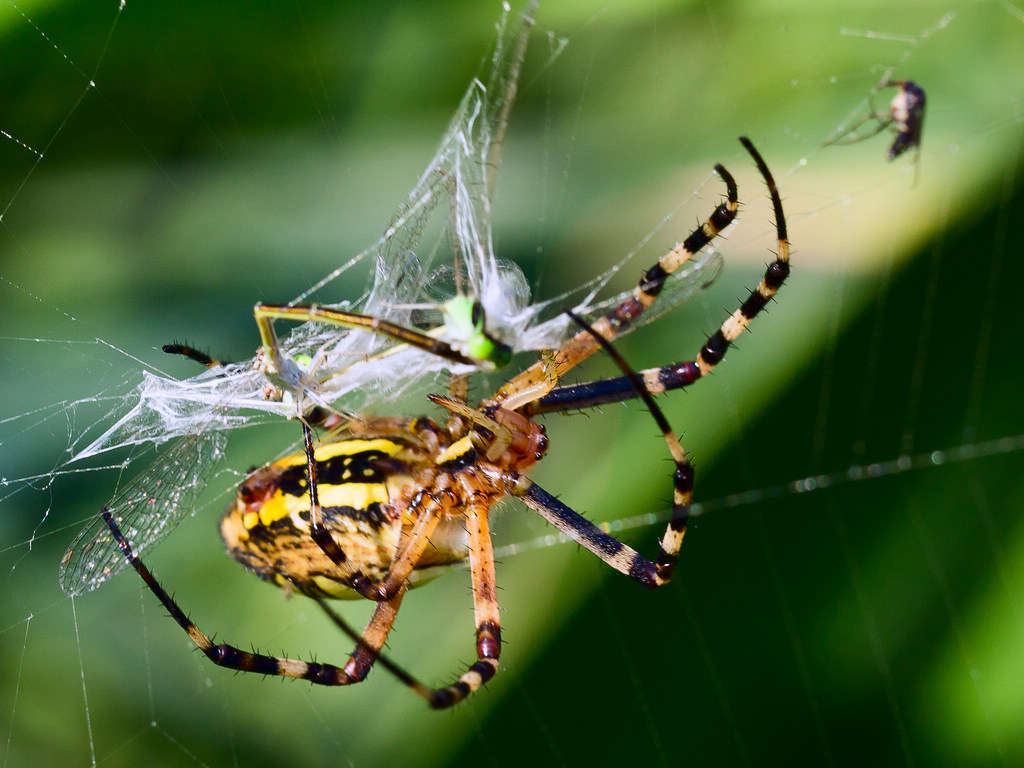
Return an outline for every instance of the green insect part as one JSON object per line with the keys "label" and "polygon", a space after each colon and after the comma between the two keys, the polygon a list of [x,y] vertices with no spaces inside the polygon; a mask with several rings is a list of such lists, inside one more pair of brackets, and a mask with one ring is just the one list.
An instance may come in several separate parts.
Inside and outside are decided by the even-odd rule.
{"label": "green insect part", "polygon": [[486,326],[484,309],[480,301],[466,296],[458,296],[446,302],[442,309],[449,335],[453,339],[452,346],[474,361],[484,370],[492,370],[506,366],[512,359],[512,347],[488,332]]}

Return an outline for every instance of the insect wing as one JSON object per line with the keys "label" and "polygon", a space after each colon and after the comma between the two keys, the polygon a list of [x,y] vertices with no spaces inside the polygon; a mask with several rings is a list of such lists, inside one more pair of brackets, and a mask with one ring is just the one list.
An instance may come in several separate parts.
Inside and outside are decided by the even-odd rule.
{"label": "insect wing", "polygon": [[[196,500],[205,488],[209,477],[223,455],[228,433],[217,430],[207,430],[201,433],[182,437],[118,492],[105,508],[112,516],[137,555],[143,553],[174,529],[191,510]],[[76,596],[93,590],[126,568],[128,563],[101,515],[97,516],[81,530],[62,558],[58,575],[62,589],[70,596]]]}

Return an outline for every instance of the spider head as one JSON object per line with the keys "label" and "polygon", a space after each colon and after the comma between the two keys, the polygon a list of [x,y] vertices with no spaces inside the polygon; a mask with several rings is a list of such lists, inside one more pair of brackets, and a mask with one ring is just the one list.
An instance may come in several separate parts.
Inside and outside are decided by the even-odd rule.
{"label": "spider head", "polygon": [[545,427],[517,412],[494,405],[483,409],[483,412],[500,425],[507,436],[507,444],[504,448],[501,459],[502,464],[517,472],[524,471],[542,459],[548,447],[548,440]]}

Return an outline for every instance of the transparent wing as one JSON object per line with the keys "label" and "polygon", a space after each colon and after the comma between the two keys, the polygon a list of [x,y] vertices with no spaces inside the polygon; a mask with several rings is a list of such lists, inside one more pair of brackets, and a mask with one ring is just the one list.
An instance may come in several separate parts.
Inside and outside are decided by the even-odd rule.
{"label": "transparent wing", "polygon": [[[137,554],[142,554],[174,529],[192,509],[213,471],[223,456],[228,433],[218,430],[210,430],[179,438],[144,470],[120,490],[106,506]],[[127,567],[128,563],[101,516],[97,516],[81,530],[62,558],[58,574],[61,587],[67,595],[76,596],[95,589]]]}

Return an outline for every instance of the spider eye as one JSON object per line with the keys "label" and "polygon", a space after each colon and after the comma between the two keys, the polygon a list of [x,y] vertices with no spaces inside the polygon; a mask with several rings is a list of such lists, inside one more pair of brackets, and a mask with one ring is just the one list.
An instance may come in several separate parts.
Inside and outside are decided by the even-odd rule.
{"label": "spider eye", "polygon": [[472,327],[476,330],[483,330],[485,322],[485,312],[481,302],[478,300],[474,300],[472,304],[471,313],[471,321]]}

